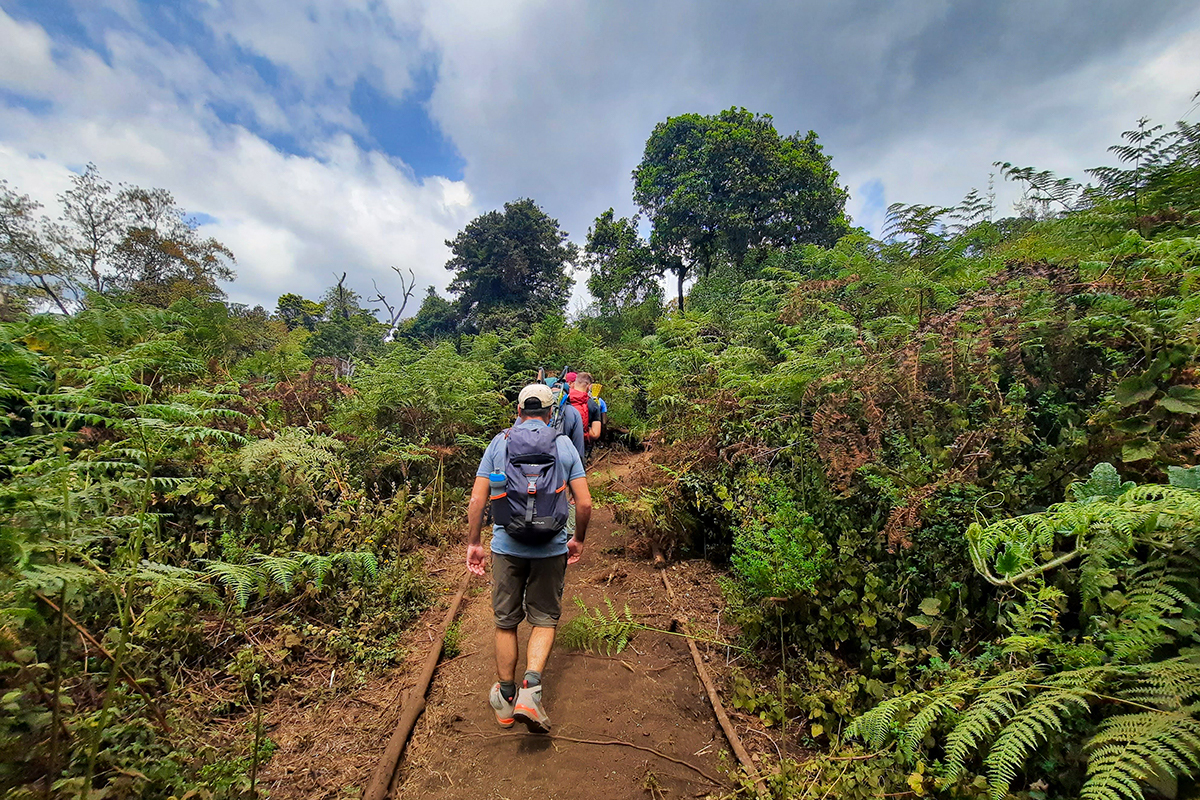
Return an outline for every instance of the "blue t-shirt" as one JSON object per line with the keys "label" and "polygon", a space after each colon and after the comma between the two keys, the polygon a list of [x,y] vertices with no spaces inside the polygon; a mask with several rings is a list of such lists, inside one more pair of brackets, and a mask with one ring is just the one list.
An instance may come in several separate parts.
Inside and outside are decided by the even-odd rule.
{"label": "blue t-shirt", "polygon": [[563,423],[564,435],[569,437],[579,456],[581,463],[585,463],[585,433],[581,416],[578,410],[570,402],[565,402],[561,409]]}
{"label": "blue t-shirt", "polygon": [[[566,528],[545,545],[531,546],[517,542],[509,536],[502,526],[493,524],[493,534],[491,542],[491,552],[499,554],[532,559],[552,557],[567,553],[567,543],[570,535]],[[571,481],[585,476],[583,464],[571,441],[565,435],[557,438],[557,481]],[[504,434],[500,433],[490,442],[483,455],[477,471],[477,477],[487,477],[493,472],[505,472],[505,466],[501,453],[506,451],[501,445],[504,440]],[[540,420],[530,419],[518,424],[525,427],[535,428],[546,424]]]}

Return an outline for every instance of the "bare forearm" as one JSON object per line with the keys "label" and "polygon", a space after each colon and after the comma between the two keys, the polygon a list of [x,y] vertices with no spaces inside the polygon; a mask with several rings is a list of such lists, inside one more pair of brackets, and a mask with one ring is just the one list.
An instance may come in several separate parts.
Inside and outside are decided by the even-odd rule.
{"label": "bare forearm", "polygon": [[[482,491],[476,486],[474,486],[468,508],[468,545],[479,545],[481,541],[481,534],[485,505],[488,501],[486,488]],[[484,478],[484,486],[487,487],[487,482]]]}
{"label": "bare forearm", "polygon": [[583,503],[576,503],[576,527],[574,536],[579,542],[584,542],[589,524],[592,510],[591,502]]}

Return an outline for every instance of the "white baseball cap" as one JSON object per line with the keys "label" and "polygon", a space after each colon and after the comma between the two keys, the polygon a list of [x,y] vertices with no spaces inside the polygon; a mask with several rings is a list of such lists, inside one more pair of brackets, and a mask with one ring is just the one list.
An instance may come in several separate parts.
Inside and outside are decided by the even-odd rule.
{"label": "white baseball cap", "polygon": [[518,400],[518,409],[523,411],[528,410],[539,410],[553,406],[553,395],[550,387],[541,382],[526,385],[521,391]]}

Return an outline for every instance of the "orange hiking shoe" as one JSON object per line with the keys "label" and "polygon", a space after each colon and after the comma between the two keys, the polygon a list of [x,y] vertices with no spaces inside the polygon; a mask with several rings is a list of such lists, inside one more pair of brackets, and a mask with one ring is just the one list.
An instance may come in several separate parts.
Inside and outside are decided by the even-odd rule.
{"label": "orange hiking shoe", "polygon": [[542,685],[531,687],[524,686],[518,690],[513,708],[513,717],[525,724],[532,733],[548,733],[551,729],[551,724],[548,716],[542,704]]}
{"label": "orange hiking shoe", "polygon": [[501,692],[500,684],[497,682],[492,688],[489,694],[489,702],[496,715],[497,723],[504,728],[511,728],[514,723],[514,702],[506,701]]}

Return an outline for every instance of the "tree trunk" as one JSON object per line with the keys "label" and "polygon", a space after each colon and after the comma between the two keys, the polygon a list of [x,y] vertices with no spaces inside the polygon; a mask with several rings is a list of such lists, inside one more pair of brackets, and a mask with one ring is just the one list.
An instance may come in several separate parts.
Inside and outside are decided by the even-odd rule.
{"label": "tree trunk", "polygon": [[682,267],[676,271],[678,286],[678,309],[681,314],[684,309],[684,281],[685,271]]}

